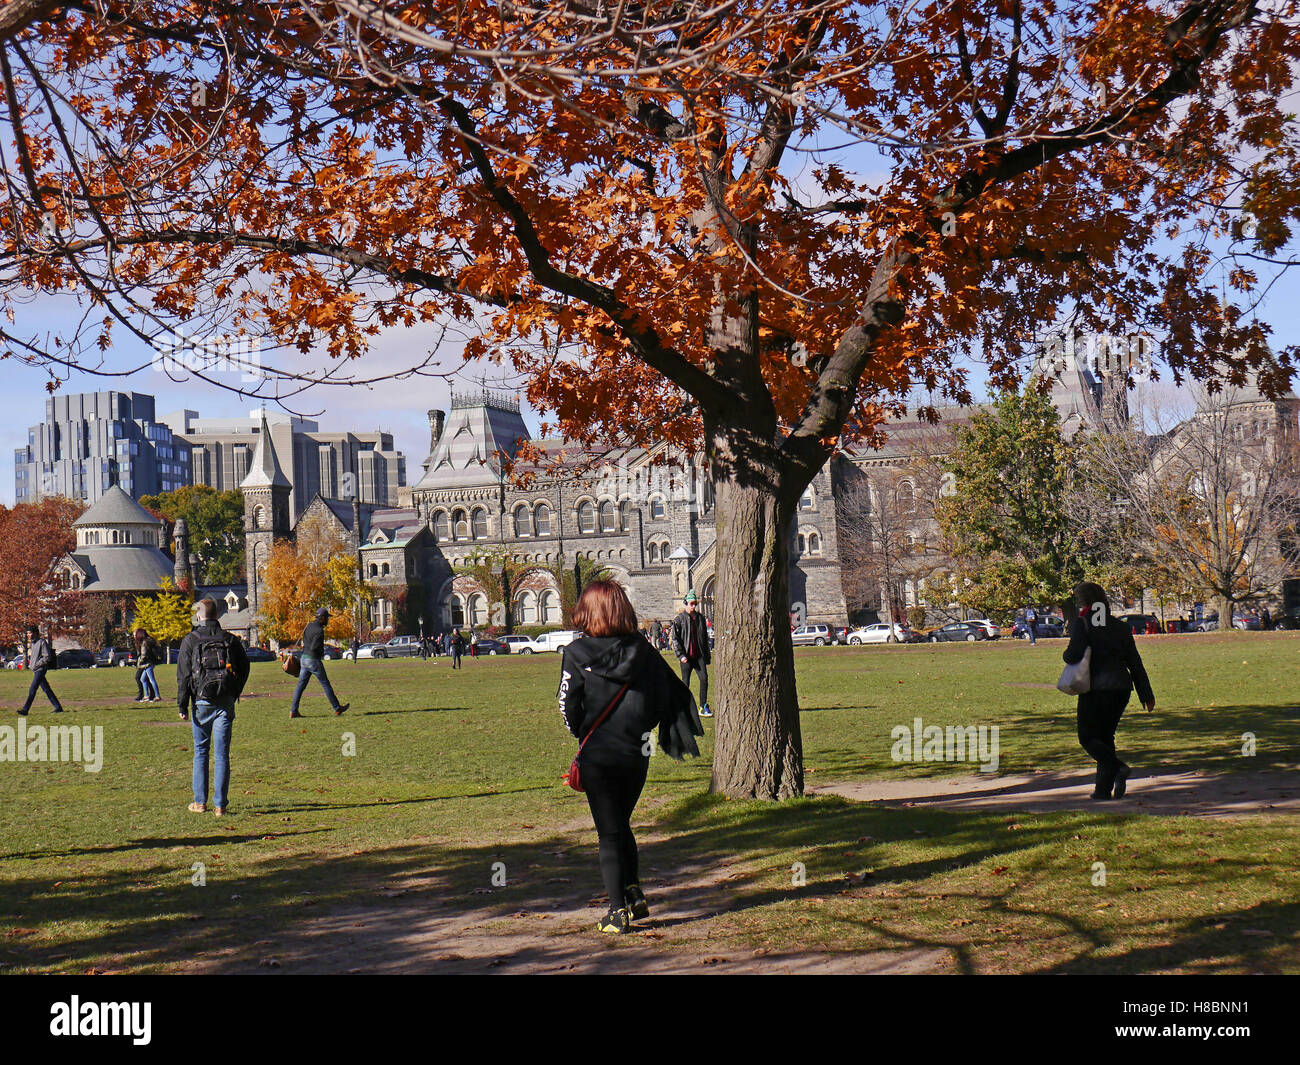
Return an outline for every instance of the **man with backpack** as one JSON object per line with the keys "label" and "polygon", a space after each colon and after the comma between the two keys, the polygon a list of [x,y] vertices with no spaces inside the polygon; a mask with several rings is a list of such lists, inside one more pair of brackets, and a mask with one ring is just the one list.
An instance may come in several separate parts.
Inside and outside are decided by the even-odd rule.
{"label": "man with backpack", "polygon": [[205,812],[208,789],[210,749],[215,751],[215,777],[212,788],[217,817],[228,813],[229,773],[229,752],[235,705],[248,679],[249,663],[240,639],[221,628],[216,619],[217,604],[211,597],[199,601],[198,611],[199,625],[181,642],[177,670],[177,705],[183,714],[192,694],[195,701],[191,720],[194,746],[193,777],[193,801],[188,808],[191,812]]}
{"label": "man with backpack", "polygon": [[57,668],[57,656],[49,639],[41,637],[37,626],[33,625],[28,627],[28,633],[32,641],[29,660],[32,677],[27,698],[18,715],[27,716],[38,689],[43,690],[53,707],[53,712],[58,713],[64,710],[46,678],[47,671]]}

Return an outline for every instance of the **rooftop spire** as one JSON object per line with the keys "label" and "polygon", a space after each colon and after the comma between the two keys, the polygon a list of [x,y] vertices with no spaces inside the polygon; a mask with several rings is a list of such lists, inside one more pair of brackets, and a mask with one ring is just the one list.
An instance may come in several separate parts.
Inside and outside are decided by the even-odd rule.
{"label": "rooftop spire", "polygon": [[257,445],[247,475],[241,484],[240,488],[259,487],[291,487],[290,482],[282,471],[276,456],[264,408],[261,413]]}

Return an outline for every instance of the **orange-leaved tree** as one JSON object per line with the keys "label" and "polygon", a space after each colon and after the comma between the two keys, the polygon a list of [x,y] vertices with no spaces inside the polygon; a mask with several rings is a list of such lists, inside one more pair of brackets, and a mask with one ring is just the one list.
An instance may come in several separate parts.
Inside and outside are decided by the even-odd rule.
{"label": "orange-leaved tree", "polygon": [[1298,206],[1296,132],[1283,109],[1300,55],[1296,0],[1131,1],[978,0],[917,4],[724,0],[712,5],[564,0],[542,6],[474,0],[312,0],[247,4],[223,0],[107,0],[74,7],[29,0],[1,28],[0,68],[8,110],[3,301],[10,310],[32,289],[73,293],[94,310],[50,344],[40,332],[6,327],[6,351],[48,363],[99,367],[104,346],[125,331],[155,345],[173,329],[255,336],[289,354],[264,358],[268,389],[332,376],[386,328],[456,320],[476,330],[462,354],[507,362],[527,379],[528,400],[573,440],[646,446],[660,440],[703,455],[716,493],[719,699],[713,789],[734,796],[785,797],[803,792],[802,754],[788,614],[788,539],[801,490],[844,442],[868,439],[913,386],[967,401],[967,355],[983,360],[995,385],[1009,387],[1043,327],[1068,312],[1087,328],[1162,336],[1162,361],[1178,375],[1244,374],[1264,364],[1264,387],[1284,387],[1295,352],[1287,347],[1266,364],[1266,327],[1216,294],[1218,256],[1236,257],[1229,280],[1245,305],[1281,267]]}
{"label": "orange-leaved tree", "polygon": [[27,625],[38,624],[43,632],[50,628],[63,631],[79,613],[80,596],[55,580],[58,563],[74,551],[76,541],[73,523],[85,508],[80,502],[62,497],[48,497],[36,503],[20,503],[11,508],[0,506],[0,639],[24,644]]}

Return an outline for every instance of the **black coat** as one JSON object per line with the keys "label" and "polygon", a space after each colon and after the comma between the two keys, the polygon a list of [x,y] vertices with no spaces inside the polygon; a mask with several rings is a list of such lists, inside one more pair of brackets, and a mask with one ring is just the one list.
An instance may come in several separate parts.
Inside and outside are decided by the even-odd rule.
{"label": "black coat", "polygon": [[1070,623],[1068,644],[1063,654],[1066,664],[1075,664],[1081,661],[1088,647],[1093,648],[1090,663],[1091,691],[1132,691],[1135,685],[1140,703],[1154,703],[1152,689],[1129,624],[1109,614],[1105,626],[1093,626],[1086,615],[1077,616]]}
{"label": "black coat", "polygon": [[679,658],[688,657],[692,634],[695,638],[696,654],[693,659],[709,665],[711,658],[706,619],[697,610],[693,615],[690,611],[684,610],[677,614],[672,623],[670,641],[673,652]]}
{"label": "black coat", "polygon": [[190,698],[197,697],[200,675],[198,656],[198,646],[200,638],[214,636],[226,637],[227,653],[236,684],[235,700],[241,694],[248,678],[250,666],[241,640],[233,634],[225,632],[216,620],[202,621],[182,642],[179,650],[177,669],[177,706],[183,711],[187,708]]}
{"label": "black coat", "polygon": [[304,629],[301,642],[301,654],[307,658],[322,659],[324,651],[324,627],[319,621],[311,621]]}
{"label": "black coat", "polygon": [[657,728],[660,750],[676,759],[700,754],[694,737],[703,735],[694,697],[660,654],[639,633],[625,636],[589,637],[576,640],[563,648],[562,675],[558,693],[559,705],[567,728],[575,737],[585,737],[623,685],[628,686],[617,706],[591,738],[582,753],[584,763],[615,765],[646,760],[649,735]]}

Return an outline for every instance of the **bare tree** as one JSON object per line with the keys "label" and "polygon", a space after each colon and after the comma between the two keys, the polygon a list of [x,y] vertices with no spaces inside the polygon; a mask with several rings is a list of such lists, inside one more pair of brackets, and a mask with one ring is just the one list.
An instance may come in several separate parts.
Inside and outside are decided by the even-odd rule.
{"label": "bare tree", "polygon": [[1221,629],[1231,628],[1236,607],[1275,599],[1285,579],[1300,574],[1300,538],[1296,533],[1300,501],[1300,453],[1294,400],[1268,401],[1256,393],[1229,387],[1213,392],[1197,388],[1183,404],[1160,404],[1148,394],[1142,414],[1129,431],[1096,433],[1085,442],[1073,513],[1087,533],[1109,544],[1114,568],[1142,574],[1146,585],[1195,592],[1216,604]]}

